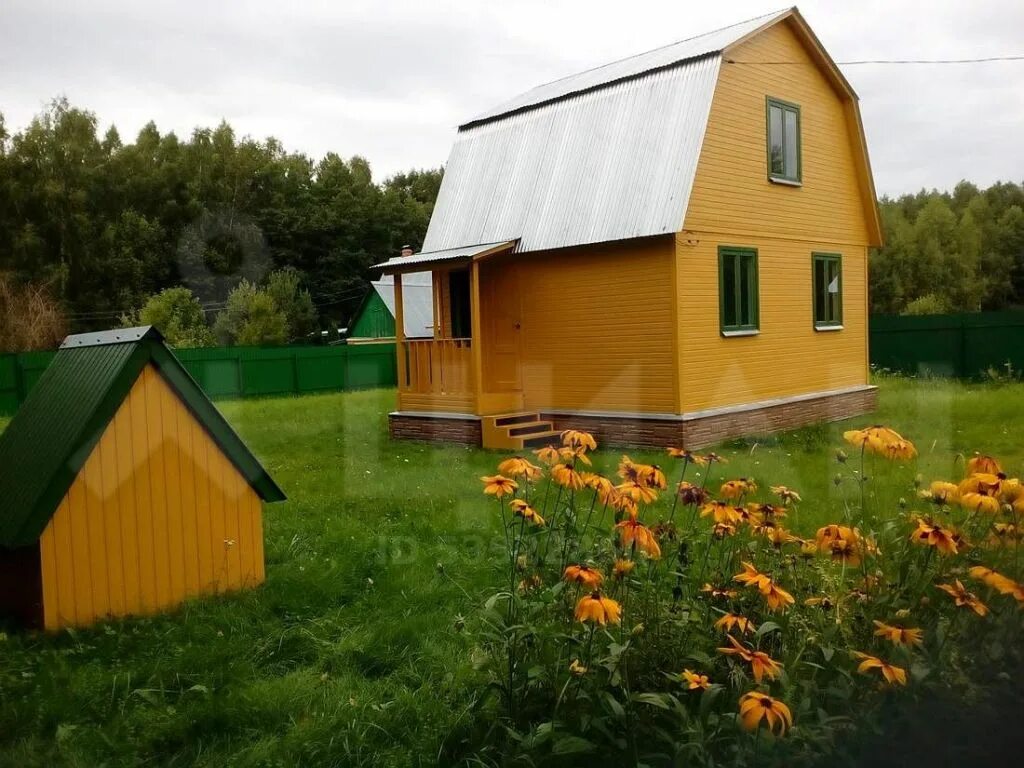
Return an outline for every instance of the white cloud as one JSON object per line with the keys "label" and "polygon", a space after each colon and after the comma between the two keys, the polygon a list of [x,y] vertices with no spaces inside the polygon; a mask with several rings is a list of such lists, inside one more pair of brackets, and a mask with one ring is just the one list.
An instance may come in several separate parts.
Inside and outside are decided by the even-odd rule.
{"label": "white cloud", "polygon": [[[479,0],[310,2],[287,4],[272,0],[221,3],[205,0],[135,3],[124,0],[5,0],[0,10],[0,105],[10,128],[22,128],[49,98],[63,94],[131,138],[148,119],[180,134],[227,119],[240,134],[277,136],[288,148],[319,156],[329,151],[367,156],[379,177],[407,168],[436,166],[444,162],[457,123],[538,83],[776,9],[774,3],[745,0],[710,5],[674,0],[579,1],[526,0],[482,4]],[[963,177],[984,185],[999,179],[1024,180],[1024,102],[1020,91],[1024,62],[965,66],[857,66],[844,69],[860,96],[878,190],[891,195],[926,187],[950,187]],[[924,13],[919,3],[866,0],[855,4],[818,0],[800,7],[836,60],[981,56],[1024,52],[1019,31],[1024,28],[1024,5],[1017,0],[934,0]]]}

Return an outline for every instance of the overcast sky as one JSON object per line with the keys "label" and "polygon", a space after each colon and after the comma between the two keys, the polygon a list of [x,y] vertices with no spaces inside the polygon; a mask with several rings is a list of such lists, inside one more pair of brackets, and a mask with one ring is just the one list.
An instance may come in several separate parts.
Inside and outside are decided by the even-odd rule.
{"label": "overcast sky", "polygon": [[[185,137],[194,127],[228,120],[240,135],[279,137],[286,147],[318,157],[329,151],[367,156],[378,179],[399,170],[444,164],[457,123],[534,85],[780,8],[779,0],[696,3],[692,0],[502,0],[352,0],[315,2],[184,0],[0,0],[0,108],[11,132],[24,127],[49,99],[60,94],[97,114],[104,127],[114,122],[127,142],[148,119]],[[859,94],[879,193],[892,195],[927,187],[948,188],[964,177],[984,186],[996,180],[1024,180],[1024,61],[960,66],[849,66],[843,70]],[[1020,0],[842,1],[802,3],[801,10],[836,61],[879,58],[960,58],[1024,53],[1024,3]]]}

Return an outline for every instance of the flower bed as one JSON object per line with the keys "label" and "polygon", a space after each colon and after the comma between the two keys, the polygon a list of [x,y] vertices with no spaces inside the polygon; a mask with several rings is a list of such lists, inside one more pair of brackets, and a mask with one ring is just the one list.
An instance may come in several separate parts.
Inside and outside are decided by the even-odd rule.
{"label": "flower bed", "polygon": [[833,748],[838,739],[905,697],[919,697],[1007,654],[1020,628],[1021,605],[1019,516],[1024,512],[1024,485],[1004,475],[996,459],[978,455],[965,462],[960,481],[905,479],[916,503],[876,509],[866,492],[868,456],[911,462],[917,453],[913,444],[888,427],[870,427],[845,433],[853,458],[839,450],[836,484],[847,488],[833,522],[814,530],[799,530],[800,492],[743,478],[710,481],[728,470],[722,457],[669,448],[670,469],[621,458],[614,480],[593,470],[594,437],[572,429],[562,434],[562,444],[537,450],[535,460],[516,456],[500,462],[497,475],[481,478],[502,517],[506,557],[500,588],[488,600],[477,621],[479,661],[491,678],[499,721],[489,740],[509,760],[537,764],[572,761],[618,764],[751,764],[812,762]]}

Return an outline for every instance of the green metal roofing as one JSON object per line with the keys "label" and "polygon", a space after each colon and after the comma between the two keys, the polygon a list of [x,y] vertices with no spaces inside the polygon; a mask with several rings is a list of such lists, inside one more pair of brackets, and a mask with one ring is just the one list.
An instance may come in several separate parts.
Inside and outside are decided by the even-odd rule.
{"label": "green metal roofing", "polygon": [[97,442],[147,363],[151,363],[264,501],[284,500],[284,494],[169,349],[157,329],[149,326],[69,336],[0,438],[0,547],[27,546],[38,539]]}

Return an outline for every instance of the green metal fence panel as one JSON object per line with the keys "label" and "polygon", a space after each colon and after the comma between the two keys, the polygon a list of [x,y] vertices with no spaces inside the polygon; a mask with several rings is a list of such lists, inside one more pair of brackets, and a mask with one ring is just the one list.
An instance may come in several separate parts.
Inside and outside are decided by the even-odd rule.
{"label": "green metal fence panel", "polygon": [[[394,343],[355,345],[348,347],[349,352],[347,389],[370,388],[384,386],[394,386],[397,381],[397,367]],[[384,385],[380,382],[390,382]]]}
{"label": "green metal fence panel", "polygon": [[[394,387],[397,382],[394,342],[364,345],[321,347],[246,347],[179,349],[174,352],[204,391],[213,398],[228,398],[298,394],[373,387]],[[13,414],[54,356],[53,350],[29,353],[0,355],[0,415]]]}
{"label": "green metal fence panel", "polygon": [[926,374],[964,378],[978,378],[991,368],[1006,372],[1010,369],[1018,373],[1024,369],[1024,312],[993,312],[989,313],[914,316],[871,316],[870,321],[870,359],[873,366],[914,375]]}

